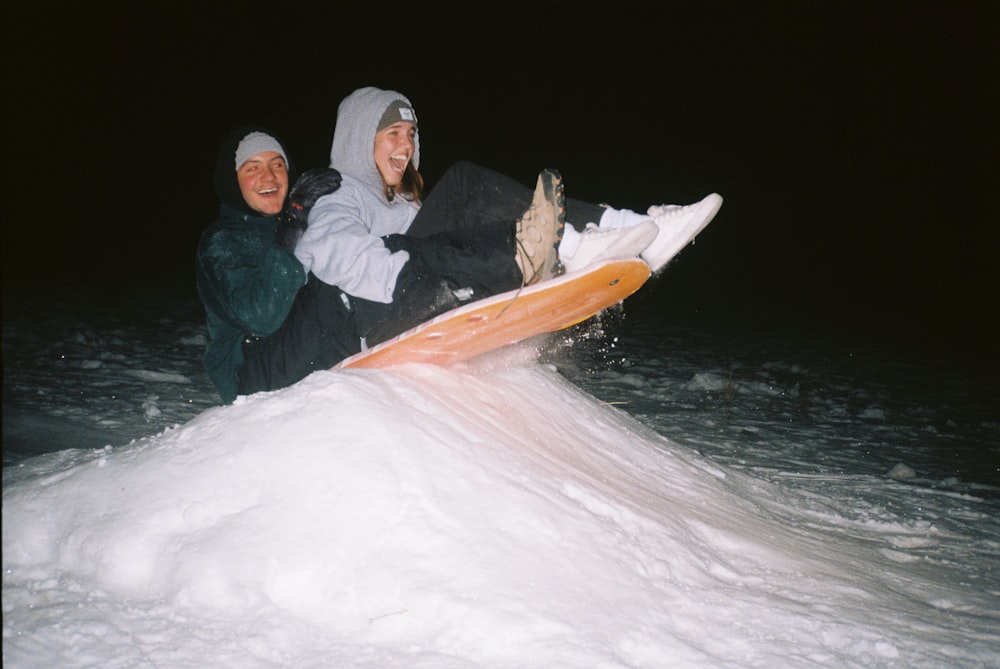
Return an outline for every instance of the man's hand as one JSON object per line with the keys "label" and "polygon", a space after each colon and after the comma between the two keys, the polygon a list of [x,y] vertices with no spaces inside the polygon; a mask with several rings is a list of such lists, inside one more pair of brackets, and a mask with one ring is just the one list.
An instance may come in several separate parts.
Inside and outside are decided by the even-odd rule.
{"label": "man's hand", "polygon": [[289,214],[301,221],[303,230],[306,226],[306,221],[309,211],[320,197],[335,192],[341,185],[341,174],[333,168],[322,168],[307,171],[298,179],[292,188],[285,208],[289,210]]}
{"label": "man's hand", "polygon": [[278,224],[276,231],[275,244],[292,250],[307,227],[308,213],[319,198],[336,191],[341,185],[341,175],[337,170],[330,168],[321,168],[307,171],[297,180],[290,193],[286,205],[276,217]]}

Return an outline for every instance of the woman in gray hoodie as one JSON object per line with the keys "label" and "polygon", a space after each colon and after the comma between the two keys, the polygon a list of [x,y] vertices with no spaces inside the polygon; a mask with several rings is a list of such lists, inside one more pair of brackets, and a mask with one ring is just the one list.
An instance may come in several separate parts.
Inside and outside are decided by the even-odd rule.
{"label": "woman in gray hoodie", "polygon": [[[318,200],[309,215],[309,225],[295,249],[296,257],[319,279],[343,290],[349,297],[363,345],[374,345],[464,302],[510,290],[610,257],[636,257],[647,250],[658,235],[660,221],[631,211],[613,209],[565,198],[559,174],[553,170],[542,170],[534,192],[514,180],[468,162],[456,163],[445,173],[424,202],[420,163],[420,140],[416,113],[408,99],[398,92],[367,87],[355,91],[340,103],[329,163],[343,177],[339,190]],[[712,196],[693,206],[672,208],[665,218],[713,215],[718,206],[704,206]]]}

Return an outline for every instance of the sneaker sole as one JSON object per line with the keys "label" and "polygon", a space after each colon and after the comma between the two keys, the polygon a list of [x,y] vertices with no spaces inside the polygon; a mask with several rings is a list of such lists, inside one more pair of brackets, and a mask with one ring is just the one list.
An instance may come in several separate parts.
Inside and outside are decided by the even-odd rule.
{"label": "sneaker sole", "polygon": [[701,201],[691,206],[695,209],[682,215],[690,217],[685,223],[676,227],[657,225],[659,232],[656,239],[640,256],[650,265],[652,273],[658,273],[711,222],[721,207],[724,199],[714,192]]}

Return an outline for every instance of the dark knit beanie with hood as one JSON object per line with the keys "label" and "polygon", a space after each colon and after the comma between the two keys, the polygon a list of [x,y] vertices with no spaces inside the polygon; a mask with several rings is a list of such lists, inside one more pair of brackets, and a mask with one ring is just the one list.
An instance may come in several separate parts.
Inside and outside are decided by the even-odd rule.
{"label": "dark knit beanie with hood", "polygon": [[282,148],[281,152],[285,157],[289,178],[289,190],[294,183],[296,178],[293,164],[283,142],[276,135],[265,128],[255,125],[242,125],[233,129],[227,136],[220,147],[216,160],[214,174],[214,188],[220,204],[226,205],[241,212],[254,216],[261,216],[262,214],[252,209],[244,199],[238,183],[235,161],[237,150],[242,140],[250,134],[255,132],[264,133],[274,140]]}

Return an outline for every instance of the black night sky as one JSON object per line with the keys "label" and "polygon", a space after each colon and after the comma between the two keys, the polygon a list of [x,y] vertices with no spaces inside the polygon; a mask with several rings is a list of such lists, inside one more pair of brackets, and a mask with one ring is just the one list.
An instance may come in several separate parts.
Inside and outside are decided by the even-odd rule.
{"label": "black night sky", "polygon": [[3,283],[5,300],[33,295],[41,288],[58,293],[86,290],[105,298],[136,289],[193,295],[193,255],[199,234],[217,213],[210,180],[216,148],[230,126],[259,121],[283,137],[300,169],[325,165],[339,99],[363,84],[398,89],[412,98],[421,121],[423,170],[430,184],[451,161],[465,158],[499,169],[529,184],[543,166],[561,169],[569,196],[642,210],[660,202],[687,203],[716,190],[727,200],[717,218],[656,285],[635,298],[638,308],[664,314],[689,312],[747,323],[871,333],[997,354],[1000,243],[998,136],[1000,77],[998,4],[989,0],[776,2],[707,1],[608,2],[586,11],[569,2],[237,2],[183,1],[61,3],[43,0],[4,11],[5,126]]}

